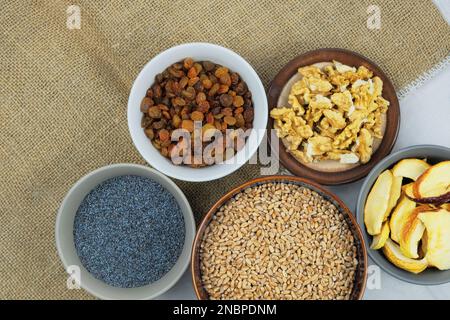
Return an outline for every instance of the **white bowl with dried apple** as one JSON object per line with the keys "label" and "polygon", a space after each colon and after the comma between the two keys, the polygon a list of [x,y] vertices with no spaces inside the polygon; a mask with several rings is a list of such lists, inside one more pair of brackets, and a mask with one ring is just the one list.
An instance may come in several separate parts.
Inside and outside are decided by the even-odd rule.
{"label": "white bowl with dried apple", "polygon": [[408,282],[424,285],[434,285],[450,282],[450,148],[432,145],[420,145],[403,149],[391,154],[375,166],[364,182],[359,195],[357,205],[357,220],[361,227],[366,243],[371,245],[368,251],[369,256],[382,268],[391,275]]}

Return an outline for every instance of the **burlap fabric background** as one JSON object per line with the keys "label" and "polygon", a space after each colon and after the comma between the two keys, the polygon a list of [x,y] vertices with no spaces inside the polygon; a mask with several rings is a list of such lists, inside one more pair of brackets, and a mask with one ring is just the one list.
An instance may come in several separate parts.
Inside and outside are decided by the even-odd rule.
{"label": "burlap fabric background", "polygon": [[[234,49],[252,64],[266,85],[281,67],[293,57],[308,50],[323,47],[343,47],[362,53],[377,62],[387,73],[399,89],[445,57],[450,51],[450,30],[431,1],[398,1],[378,0],[382,15],[382,30],[370,30],[366,27],[367,7],[375,1],[238,1],[174,1],[76,1],[81,9],[81,30],[69,30],[66,26],[66,8],[72,3],[61,1],[3,1],[0,13],[0,129],[0,298],[91,298],[83,290],[67,290],[65,273],[57,256],[54,240],[54,223],[58,205],[72,184],[91,170],[112,163],[127,162],[144,163],[134,148],[128,133],[126,118],[127,98],[132,82],[144,64],[160,51],[182,42],[203,41],[216,43]],[[227,178],[208,183],[179,183],[190,199],[198,219],[225,190],[259,174],[257,166],[247,166]]]}

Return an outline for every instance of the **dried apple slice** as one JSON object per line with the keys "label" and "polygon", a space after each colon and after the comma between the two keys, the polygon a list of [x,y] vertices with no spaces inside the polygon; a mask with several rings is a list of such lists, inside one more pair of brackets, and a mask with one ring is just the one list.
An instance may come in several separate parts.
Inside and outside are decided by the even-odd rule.
{"label": "dried apple slice", "polygon": [[431,167],[424,172],[416,181],[413,186],[413,191],[414,197],[418,202],[435,203],[443,203],[450,202],[450,161],[443,161]]}
{"label": "dried apple slice", "polygon": [[421,250],[424,256],[425,254],[426,256],[427,251],[428,241],[428,237],[426,229],[425,230],[425,231],[422,238],[421,245]]}
{"label": "dried apple slice", "polygon": [[402,190],[406,196],[407,196],[411,199],[414,199],[414,195],[413,190],[414,183],[410,183],[405,185],[402,187]]}
{"label": "dried apple slice", "polygon": [[396,205],[400,197],[402,189],[402,183],[403,177],[401,177],[393,176],[393,180],[390,192],[388,207],[388,208],[385,214],[383,221],[386,221],[390,214],[392,210]]}
{"label": "dried apple slice", "polygon": [[425,226],[417,216],[422,212],[432,210],[432,208],[426,205],[415,208],[413,211],[408,217],[402,228],[400,235],[400,240],[399,242],[401,251],[406,257],[415,259],[419,258],[418,249],[420,240],[422,239],[425,230]]}
{"label": "dried apple slice", "polygon": [[390,221],[390,228],[391,238],[398,243],[400,242],[400,238],[401,232],[405,223],[407,222],[409,217],[413,212],[416,206],[416,203],[410,199],[404,194],[403,194],[398,204],[395,208],[391,216]]}
{"label": "dried apple slice", "polygon": [[429,264],[441,270],[445,270],[450,269],[450,212],[444,209],[441,209],[437,211],[429,211],[420,213],[418,217],[422,222],[424,224],[427,231],[427,239],[426,258]]}
{"label": "dried apple slice", "polygon": [[390,230],[389,228],[389,224],[388,222],[384,222],[382,226],[381,233],[379,234],[374,236],[370,248],[374,250],[377,250],[383,247],[385,243],[389,237]]}
{"label": "dried apple slice", "polygon": [[383,221],[385,216],[388,209],[390,193],[393,181],[393,176],[389,169],[380,174],[372,188],[367,198],[364,211],[364,220],[367,230],[370,235],[376,235],[380,233]]}
{"label": "dried apple slice", "polygon": [[433,205],[437,206],[441,206],[442,204],[449,203],[450,201],[450,190],[449,193],[439,197],[438,197],[417,198],[413,195],[410,196],[411,200],[412,200],[418,203],[425,204]]}
{"label": "dried apple slice", "polygon": [[383,247],[383,252],[387,259],[396,266],[407,271],[417,274],[421,272],[427,268],[428,264],[426,258],[419,260],[412,259],[405,256],[402,253],[399,246],[392,241],[389,237]]}
{"label": "dried apple slice", "polygon": [[394,176],[403,177],[411,179],[416,181],[421,174],[431,166],[425,161],[420,159],[404,159],[400,161],[393,167],[392,172]]}

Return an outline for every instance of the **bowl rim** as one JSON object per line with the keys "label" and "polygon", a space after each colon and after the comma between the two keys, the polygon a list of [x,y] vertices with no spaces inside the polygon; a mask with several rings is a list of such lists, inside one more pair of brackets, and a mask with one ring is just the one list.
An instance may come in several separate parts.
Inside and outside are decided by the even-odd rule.
{"label": "bowl rim", "polygon": [[[391,96],[389,100],[390,104],[387,112],[386,123],[386,131],[378,149],[373,153],[369,162],[344,171],[330,172],[320,171],[312,169],[302,164],[287,152],[282,141],[278,138],[279,151],[274,153],[286,169],[293,174],[297,176],[302,176],[318,182],[325,185],[340,185],[358,180],[366,176],[375,165],[391,152],[397,139],[400,128],[400,110],[399,103],[395,88],[391,80],[377,64],[370,59],[356,52],[347,49],[337,48],[322,48],[310,51],[299,55],[288,62],[276,75],[269,84],[268,94],[269,111],[277,106],[279,96],[287,82],[297,71],[298,67],[334,60],[339,60],[343,57],[357,60],[359,64],[367,67],[383,80],[384,89]],[[268,130],[273,129],[273,120],[269,115],[268,124]],[[273,151],[270,134],[268,138]]]}
{"label": "bowl rim", "polygon": [[[62,248],[62,238],[60,238],[61,220],[64,214],[64,209],[75,191],[83,185],[90,178],[102,172],[120,169],[135,168],[149,172],[152,175],[157,176],[163,180],[169,185],[171,189],[163,187],[172,194],[176,193],[184,203],[186,205],[184,211],[182,208],[183,217],[185,221],[186,234],[190,233],[194,239],[196,231],[196,224],[192,209],[188,200],[180,188],[168,177],[156,170],[143,165],[130,163],[117,163],[101,167],[89,172],[76,181],[65,195],[59,207],[55,221],[55,241],[58,255],[66,273],[67,273],[68,264],[66,254]],[[187,270],[190,262],[190,254],[187,254],[187,259],[181,262],[181,272],[175,275],[172,280],[167,282],[163,289],[154,294],[145,296],[140,299],[147,300],[153,299],[163,294],[175,285]],[[86,287],[82,281],[79,286],[90,294],[103,300],[113,299],[106,295],[100,294],[94,290],[89,286]],[[188,245],[188,252],[191,253],[192,240],[190,244],[185,236],[184,246]],[[120,288],[125,290],[128,288]]]}
{"label": "bowl rim", "polygon": [[[134,80],[130,90],[127,105],[127,117],[128,131],[134,146],[142,158],[150,165],[164,174],[172,178],[184,181],[193,182],[201,182],[217,180],[226,176],[238,170],[254,156],[263,140],[264,136],[257,133],[257,128],[252,128],[252,132],[248,139],[255,135],[252,141],[256,139],[256,143],[248,145],[246,141],[246,147],[239,152],[245,152],[245,161],[241,161],[231,164],[215,164],[212,166],[229,166],[229,170],[218,170],[214,173],[210,173],[201,175],[185,175],[182,177],[173,174],[172,170],[167,170],[156,161],[152,161],[152,159],[143,155],[145,148],[138,140],[133,131],[134,125],[131,120],[131,116],[134,108],[139,106],[133,105],[132,100],[137,91],[137,83],[142,81],[146,74],[148,69],[152,67],[154,63],[170,52],[179,50],[184,48],[197,46],[202,47],[206,50],[211,49],[219,50],[225,54],[234,58],[244,65],[251,76],[254,80],[255,85],[257,88],[257,92],[252,92],[252,96],[258,94],[262,100],[262,108],[258,112],[262,118],[262,125],[261,129],[265,129],[269,118],[268,111],[268,105],[266,91],[261,79],[256,71],[247,60],[233,50],[217,44],[205,42],[186,42],[168,48],[158,53],[145,63]],[[200,170],[203,168],[190,168],[186,167],[187,170]],[[244,150],[248,149],[248,153]],[[248,78],[246,83],[249,83]]]}
{"label": "bowl rim", "polygon": [[361,245],[361,249],[363,258],[363,279],[361,279],[362,286],[356,300],[360,300],[363,298],[366,286],[367,278],[368,259],[365,241],[360,226],[357,221],[355,216],[348,207],[337,195],[315,182],[305,178],[288,175],[270,175],[254,178],[237,186],[230,190],[218,199],[203,217],[197,229],[192,248],[191,259],[191,273],[193,286],[196,296],[199,300],[203,300],[200,290],[202,284],[200,278],[200,271],[198,265],[198,261],[200,261],[199,250],[202,240],[203,235],[213,216],[217,211],[223,205],[236,195],[246,189],[255,185],[274,182],[290,181],[296,183],[301,183],[307,186],[313,187],[332,199],[341,207],[340,211],[348,217],[355,231]]}
{"label": "bowl rim", "polygon": [[[369,187],[369,178],[378,171],[382,171],[394,165],[385,166],[392,158],[410,151],[424,149],[422,148],[434,149],[446,152],[450,152],[450,148],[441,145],[425,144],[421,144],[419,145],[415,145],[399,149],[384,158],[376,165],[373,168],[367,176],[360,188],[356,204],[356,218],[361,229],[364,229],[363,234],[366,233],[364,222],[364,207],[367,196],[374,182]],[[379,258],[375,254],[375,250],[368,248],[367,251],[368,255],[374,263],[387,273],[395,278],[408,283],[425,286],[430,285],[437,285],[449,283],[450,279],[441,281],[424,281],[416,280],[413,276],[411,279],[403,276],[397,272],[393,271],[396,269],[391,269],[379,263]],[[388,261],[393,267],[397,268],[393,264]],[[387,261],[385,257],[382,258]]]}

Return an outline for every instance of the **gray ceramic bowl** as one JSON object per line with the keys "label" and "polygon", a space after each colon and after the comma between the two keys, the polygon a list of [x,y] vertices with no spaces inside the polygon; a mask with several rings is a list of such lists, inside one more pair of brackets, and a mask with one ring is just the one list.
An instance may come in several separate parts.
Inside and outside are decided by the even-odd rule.
{"label": "gray ceramic bowl", "polygon": [[[189,265],[192,245],[195,234],[195,222],[191,208],[185,196],[175,183],[159,172],[148,167],[132,164],[116,164],[100,168],[88,174],[79,180],[68,192],[61,205],[57,215],[55,236],[58,253],[66,270],[70,273],[74,265],[80,272],[80,286],[90,293],[99,298],[104,299],[152,299],[163,293],[173,286],[183,274]],[[182,253],[175,264],[169,272],[156,282],[138,288],[120,288],[111,286],[92,276],[82,265],[75,248],[73,237],[74,218],[80,204],[86,195],[101,182],[114,177],[123,175],[135,175],[149,178],[159,183],[174,195],[182,211],[185,224],[185,241]]]}
{"label": "gray ceramic bowl", "polygon": [[380,250],[373,250],[369,248],[372,241],[372,236],[367,233],[364,223],[364,208],[367,196],[379,174],[385,170],[390,168],[396,163],[402,159],[409,158],[427,158],[427,161],[432,164],[445,160],[450,160],[450,149],[442,146],[428,145],[419,145],[399,150],[391,154],[385,158],[374,167],[365,180],[362,186],[357,203],[357,220],[361,228],[363,235],[365,241],[368,245],[368,253],[372,260],[384,270],[396,278],[412,283],[422,285],[436,285],[450,282],[450,270],[443,271],[433,268],[429,268],[419,274],[414,274],[398,268],[388,261]]}

